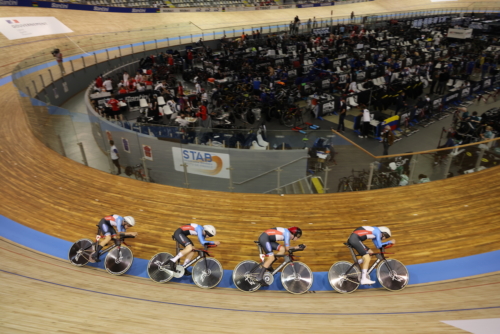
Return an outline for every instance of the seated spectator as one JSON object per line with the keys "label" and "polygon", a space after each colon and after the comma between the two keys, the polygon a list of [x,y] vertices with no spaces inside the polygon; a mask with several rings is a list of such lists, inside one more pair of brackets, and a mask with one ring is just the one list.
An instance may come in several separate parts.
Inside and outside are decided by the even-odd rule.
{"label": "seated spectator", "polygon": [[181,113],[180,116],[177,117],[175,121],[176,122],[182,127],[187,127],[189,124],[189,122],[186,118],[185,120],[186,115],[183,113]]}
{"label": "seated spectator", "polygon": [[428,175],[422,174],[421,174],[417,177],[419,178],[419,182],[417,183],[426,183],[432,181],[426,176]]}
{"label": "seated spectator", "polygon": [[493,128],[490,126],[486,126],[485,131],[480,135],[482,140],[486,140],[494,138],[493,137],[493,131],[492,133]]}
{"label": "seated spectator", "polygon": [[128,92],[128,91],[123,85],[119,90],[119,92],[118,92],[120,95],[125,94],[129,93]]}

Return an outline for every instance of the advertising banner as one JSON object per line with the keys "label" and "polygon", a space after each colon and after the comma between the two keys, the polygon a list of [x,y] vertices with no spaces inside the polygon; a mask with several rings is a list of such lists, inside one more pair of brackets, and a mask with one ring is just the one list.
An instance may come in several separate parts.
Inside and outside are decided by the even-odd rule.
{"label": "advertising banner", "polygon": [[448,28],[448,33],[447,37],[450,38],[464,39],[468,38],[472,38],[472,35],[473,29],[464,29],[450,28],[449,30]]}
{"label": "advertising banner", "polygon": [[54,17],[17,17],[13,18],[9,17],[2,17],[0,20],[0,31],[4,36],[10,40],[57,34],[74,32]]}
{"label": "advertising banner", "polygon": [[173,160],[175,171],[184,172],[183,163],[187,164],[187,173],[201,175],[212,177],[229,179],[230,177],[229,170],[226,169],[230,167],[230,158],[229,154],[209,152],[200,151],[176,147],[172,147]]}
{"label": "advertising banner", "polygon": [[333,6],[336,4],[333,2],[326,2],[324,3],[306,4],[299,4],[298,3],[297,8],[305,8],[318,7],[329,6]]}

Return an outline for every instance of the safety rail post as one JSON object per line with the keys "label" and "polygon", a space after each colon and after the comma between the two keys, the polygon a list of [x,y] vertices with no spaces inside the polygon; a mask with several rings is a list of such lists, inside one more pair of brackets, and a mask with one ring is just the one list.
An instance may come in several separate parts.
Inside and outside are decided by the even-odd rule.
{"label": "safety rail post", "polygon": [[375,170],[375,165],[372,161],[372,163],[370,163],[370,167],[368,179],[367,190],[371,190],[371,186],[373,178],[374,168]]}
{"label": "safety rail post", "polygon": [[156,38],[155,41],[155,49],[158,49],[157,40]]}
{"label": "safety rail post", "polygon": [[71,70],[72,68],[72,73],[74,73],[75,72],[73,62],[74,61],[70,60]]}
{"label": "safety rail post", "polygon": [[474,171],[477,172],[479,168],[485,152],[485,148],[481,148],[480,151],[479,155],[474,168]]}
{"label": "safety rail post", "polygon": [[111,59],[109,57],[109,53],[108,49],[106,49],[107,59],[107,60]]}
{"label": "safety rail post", "polygon": [[34,98],[38,92],[38,90],[36,84],[34,80],[32,80],[32,84],[33,84],[35,91],[35,93]]}
{"label": "safety rail post", "polygon": [[48,69],[49,74],[51,78],[51,83],[55,82],[54,81],[53,75],[52,74],[51,69]]}
{"label": "safety rail post", "polygon": [[31,92],[28,86],[25,87],[28,93],[28,96],[33,97],[35,96],[32,96]]}
{"label": "safety rail post", "polygon": [[184,171],[185,181],[184,186],[185,184],[186,188],[189,188],[188,176],[187,169],[188,165],[185,163],[181,164],[181,167],[182,165]]}
{"label": "safety rail post", "polygon": [[93,52],[95,63],[96,64],[98,64],[97,57],[95,52]]}
{"label": "safety rail post", "polygon": [[76,143],[79,145],[82,156],[83,162],[86,165],[84,166],[88,166],[88,163],[86,155],[84,150],[83,143],[81,142]]}
{"label": "safety rail post", "polygon": [[415,167],[417,163],[418,159],[418,155],[414,155],[411,160],[410,163],[410,173],[409,177],[410,183],[412,179],[413,180],[414,173],[415,171]]}
{"label": "safety rail post", "polygon": [[233,192],[234,188],[233,183],[233,179],[232,172],[234,168],[230,166],[227,168],[226,168],[229,172],[229,185],[228,190],[229,188],[230,192]]}
{"label": "safety rail post", "polygon": [[81,56],[81,58],[83,63],[83,67],[85,70],[86,66],[85,61],[83,56]]}
{"label": "safety rail post", "polygon": [[280,186],[280,173],[284,170],[278,167],[276,170],[277,174],[277,190],[278,194],[281,194],[282,192]]}
{"label": "safety rail post", "polygon": [[39,76],[41,80],[43,86],[45,89],[46,86],[43,79],[43,76],[40,74]]}
{"label": "safety rail post", "polygon": [[61,148],[61,152],[63,157],[66,157],[66,155],[63,143],[61,136],[61,135],[58,134],[57,136],[58,138],[59,144]]}
{"label": "safety rail post", "polygon": [[332,171],[332,169],[330,169],[327,165],[325,169],[324,168],[325,176],[324,189],[324,193],[327,193],[329,189],[328,186],[328,175],[330,171]]}
{"label": "safety rail post", "polygon": [[120,58],[122,57],[121,48],[119,45],[118,47]]}
{"label": "safety rail post", "polygon": [[144,172],[145,176],[147,182],[150,182],[149,169],[148,171],[146,160],[148,160],[144,157],[141,158]]}

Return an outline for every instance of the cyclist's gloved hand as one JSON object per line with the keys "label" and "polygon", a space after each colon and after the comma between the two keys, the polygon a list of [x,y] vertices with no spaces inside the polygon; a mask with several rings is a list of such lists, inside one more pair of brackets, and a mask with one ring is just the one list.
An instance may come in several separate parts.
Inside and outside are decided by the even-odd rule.
{"label": "cyclist's gloved hand", "polygon": [[305,250],[306,246],[307,245],[302,244],[298,245],[299,249],[303,250],[304,248]]}
{"label": "cyclist's gloved hand", "polygon": [[388,244],[383,246],[384,250],[385,249],[393,247],[393,244],[391,243]]}

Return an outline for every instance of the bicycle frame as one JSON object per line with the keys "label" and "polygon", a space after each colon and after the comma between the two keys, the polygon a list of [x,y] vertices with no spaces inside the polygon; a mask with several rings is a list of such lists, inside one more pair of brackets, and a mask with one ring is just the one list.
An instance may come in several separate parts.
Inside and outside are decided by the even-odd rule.
{"label": "bicycle frame", "polygon": [[[118,247],[120,252],[119,254],[121,257],[121,252],[119,244],[118,246],[115,238],[114,240],[115,242],[115,244],[109,246],[101,251],[99,255],[100,256],[109,252]],[[94,244],[94,249],[97,249],[98,244],[101,237],[100,234],[101,234],[101,230],[98,224],[97,227],[97,231],[96,240]],[[121,240],[119,241],[124,243],[123,240]]]}
{"label": "bicycle frame", "polygon": [[[292,255],[288,254],[289,255],[275,255],[276,258],[280,257],[284,257],[284,262],[279,266],[271,273],[273,276],[282,269],[289,263],[291,263],[295,276],[296,274],[295,268],[293,265],[293,260],[294,260]],[[255,268],[254,268],[249,272],[252,272],[257,268],[260,266],[263,266],[265,255],[260,244],[256,244],[259,251],[260,257],[262,262],[258,264]]]}
{"label": "bicycle frame", "polygon": [[[368,270],[367,273],[369,276],[373,270],[380,264],[378,263],[384,262],[390,271],[392,271],[392,269],[389,264],[384,255],[384,253],[381,248],[380,253],[376,253],[374,254],[377,258],[377,259]],[[361,267],[358,262],[357,259],[358,256],[361,257],[360,255],[356,254],[355,253],[352,247],[351,247],[347,245],[350,251],[353,260],[353,264],[351,266],[346,272],[346,274],[350,272],[354,266],[357,266],[361,271]]]}
{"label": "bicycle frame", "polygon": [[[189,268],[188,267],[197,263],[200,259],[205,258],[210,255],[207,251],[194,249],[193,248],[192,252],[198,252],[198,256],[194,259],[192,260],[188,263],[182,266],[185,268]],[[180,245],[177,241],[176,243],[176,254],[179,254],[180,250],[181,252]],[[208,264],[206,260],[205,263],[207,272],[208,270]]]}

